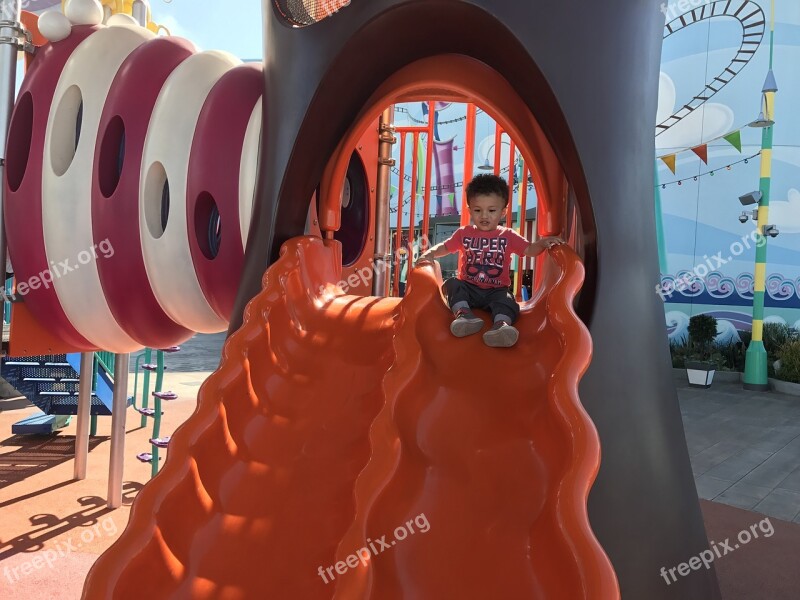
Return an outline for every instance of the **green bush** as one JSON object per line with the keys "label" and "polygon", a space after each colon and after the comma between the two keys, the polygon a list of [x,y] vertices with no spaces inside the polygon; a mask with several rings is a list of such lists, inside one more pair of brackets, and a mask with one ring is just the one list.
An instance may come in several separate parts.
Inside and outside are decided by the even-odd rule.
{"label": "green bush", "polygon": [[743,372],[744,371],[746,356],[746,345],[740,342],[724,345],[716,346],[721,358],[719,365],[719,370]]}
{"label": "green bush", "polygon": [[749,331],[738,331],[743,347],[745,352],[746,351],[752,339],[752,333]]}
{"label": "green bush", "polygon": [[780,370],[777,377],[782,380],[794,383],[800,383],[800,340],[796,339],[787,343],[781,348],[779,356],[781,363]]}
{"label": "green bush", "polygon": [[797,330],[785,324],[768,323],[764,325],[763,337],[763,341],[768,357],[770,365],[779,359],[780,353],[783,347],[789,342],[800,339]]}
{"label": "green bush", "polygon": [[672,359],[673,368],[685,368],[685,361],[689,354],[689,346],[684,342],[670,342],[670,351]]}
{"label": "green bush", "polygon": [[717,333],[717,321],[715,317],[705,314],[692,316],[689,323],[689,345],[691,349],[691,360],[709,361],[712,357],[714,343]]}

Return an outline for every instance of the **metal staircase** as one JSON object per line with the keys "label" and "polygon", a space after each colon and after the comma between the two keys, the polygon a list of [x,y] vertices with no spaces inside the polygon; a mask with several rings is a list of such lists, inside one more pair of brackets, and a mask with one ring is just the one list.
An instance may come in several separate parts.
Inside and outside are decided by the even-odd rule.
{"label": "metal staircase", "polygon": [[[12,427],[12,434],[29,434],[48,435],[68,424],[71,416],[78,413],[78,391],[80,375],[80,354],[31,356],[18,358],[4,357],[0,372],[6,381],[34,404],[41,412],[16,423]],[[105,353],[96,353],[93,361],[94,369],[92,380],[91,411],[91,435],[96,434],[96,416],[110,416],[113,398],[113,363],[109,365],[109,355]]]}

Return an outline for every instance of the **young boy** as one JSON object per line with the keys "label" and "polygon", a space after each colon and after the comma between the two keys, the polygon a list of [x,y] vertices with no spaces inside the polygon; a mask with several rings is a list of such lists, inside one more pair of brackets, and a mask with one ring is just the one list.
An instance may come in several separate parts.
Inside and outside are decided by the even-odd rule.
{"label": "young boy", "polygon": [[547,237],[531,243],[511,229],[498,226],[508,210],[509,190],[507,183],[501,177],[486,174],[476,176],[467,187],[467,201],[473,225],[459,228],[448,240],[429,249],[420,257],[420,261],[438,258],[460,251],[464,257],[459,275],[444,282],[443,289],[455,316],[450,328],[454,336],[463,337],[480,332],[484,322],[471,311],[472,307],[491,311],[494,325],[483,335],[484,342],[490,347],[512,347],[517,341],[520,332],[513,326],[519,315],[519,306],[509,290],[511,254],[534,257],[551,247],[564,242],[558,237]]}

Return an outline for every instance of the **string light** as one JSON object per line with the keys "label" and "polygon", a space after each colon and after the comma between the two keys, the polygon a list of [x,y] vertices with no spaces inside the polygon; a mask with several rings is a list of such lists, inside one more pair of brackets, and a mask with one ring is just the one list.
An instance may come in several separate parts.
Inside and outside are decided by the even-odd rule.
{"label": "string light", "polygon": [[[411,121],[417,124],[427,126],[429,121],[421,120],[416,118],[411,114],[409,110],[403,107],[398,106],[394,108],[398,112],[406,114]],[[455,123],[460,122],[466,120],[466,114],[465,116],[450,120],[446,121],[438,121],[436,125],[446,125]],[[476,109],[476,114],[482,114],[484,111],[480,109]]]}
{"label": "string light", "polygon": [[749,164],[749,161],[761,154],[761,150],[750,156],[725,166],[693,176],[661,184],[662,189],[666,189],[666,186],[676,184],[680,186],[684,183],[683,182],[691,180],[696,181],[701,177],[708,175],[714,176],[716,172],[724,169],[728,171],[732,170],[732,167],[742,163]]}

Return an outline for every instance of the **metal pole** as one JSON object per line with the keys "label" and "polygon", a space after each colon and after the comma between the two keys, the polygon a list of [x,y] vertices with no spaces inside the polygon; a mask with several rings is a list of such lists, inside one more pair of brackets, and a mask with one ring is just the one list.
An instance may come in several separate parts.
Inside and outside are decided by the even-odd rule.
{"label": "metal pole", "polygon": [[430,217],[431,184],[432,180],[433,164],[433,155],[435,139],[436,113],[436,104],[433,100],[428,103],[428,124],[425,172],[425,187],[423,199],[423,213],[421,251],[425,251],[433,245],[430,241],[429,223]]}
{"label": "metal pole", "polygon": [[135,0],[132,5],[132,15],[135,20],[143,27],[147,27],[149,8],[147,4],[141,0]]}
{"label": "metal pole", "polygon": [[124,468],[124,458],[128,379],[130,354],[117,354],[115,358],[114,375],[114,385],[112,411],[111,440],[108,492],[108,508],[119,508],[122,504],[122,488]]}
{"label": "metal pole", "polygon": [[376,198],[375,242],[374,259],[373,296],[388,296],[388,272],[391,258],[390,247],[390,186],[391,168],[396,164],[392,158],[393,146],[396,142],[394,123],[394,106],[392,105],[383,112],[380,119],[379,142],[378,179]]}
{"label": "metal pole", "polygon": [[[401,266],[400,252],[402,244],[403,214],[404,196],[405,164],[406,132],[400,132],[400,150],[398,195],[396,225],[395,236],[395,252],[393,257],[394,265],[393,274],[394,272],[391,295],[394,296],[399,296],[399,278],[402,265]],[[406,259],[406,266],[407,272],[411,269],[408,256]]]}
{"label": "metal pole", "polygon": [[[5,284],[5,273],[7,254],[4,219],[5,191],[5,167],[6,157],[5,153],[9,130],[10,122],[15,100],[16,88],[17,57],[20,46],[21,26],[20,22],[21,8],[21,0],[0,0],[0,264],[3,270],[3,284]],[[5,316],[5,307],[4,302],[0,302],[0,324],[4,324]]]}
{"label": "metal pole", "polygon": [[[761,171],[760,182],[761,199],[759,203],[757,226],[760,236],[756,251],[756,259],[754,275],[754,294],[753,305],[752,338],[747,350],[743,383],[744,388],[749,390],[764,391],[769,390],[768,370],[768,358],[763,339],[767,254],[767,237],[764,232],[764,228],[768,224],[772,169],[772,160],[774,127],[770,125],[762,129]],[[772,0],[769,72],[762,92],[764,100],[764,113],[766,121],[774,121],[775,96],[777,91],[773,72],[775,4]]]}
{"label": "metal pole", "polygon": [[88,459],[89,428],[90,420],[92,387],[93,353],[81,353],[79,392],[77,414],[77,428],[75,444],[75,454],[74,479],[81,480],[86,478]]}

